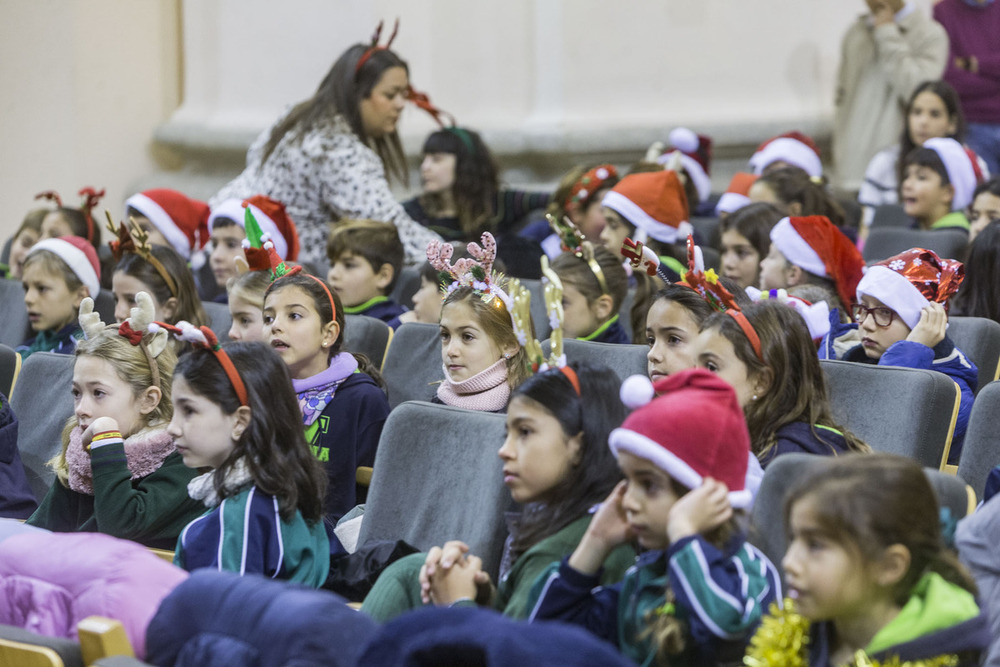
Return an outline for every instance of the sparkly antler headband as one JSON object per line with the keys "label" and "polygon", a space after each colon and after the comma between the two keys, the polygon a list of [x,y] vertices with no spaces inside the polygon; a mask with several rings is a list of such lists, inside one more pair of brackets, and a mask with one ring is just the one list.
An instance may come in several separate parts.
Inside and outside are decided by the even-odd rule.
{"label": "sparkly antler headband", "polygon": [[550,214],[545,215],[553,231],[560,239],[563,252],[570,252],[587,263],[598,282],[602,295],[610,295],[604,272],[595,258],[593,245],[586,239],[572,220],[564,216],[561,221],[557,217]]}
{"label": "sparkly antler headband", "polygon": [[152,253],[152,249],[148,242],[148,233],[141,229],[134,219],[130,217],[129,222],[132,231],[122,221],[116,231],[110,212],[106,210],[107,228],[111,233],[117,235],[117,239],[109,241],[109,246],[117,263],[126,254],[135,254],[153,266],[157,273],[164,281],[173,297],[178,297],[178,288],[176,282],[159,259]]}
{"label": "sparkly antler headband", "polygon": [[457,259],[453,265],[450,260],[454,250],[451,245],[437,240],[429,241],[426,252],[429,263],[439,272],[439,279],[444,293],[449,294],[462,287],[469,287],[479,294],[486,303],[497,297],[512,313],[513,303],[511,297],[497,284],[502,277],[492,269],[496,256],[496,241],[490,232],[484,232],[481,237],[481,245],[471,241],[467,246],[470,258]]}

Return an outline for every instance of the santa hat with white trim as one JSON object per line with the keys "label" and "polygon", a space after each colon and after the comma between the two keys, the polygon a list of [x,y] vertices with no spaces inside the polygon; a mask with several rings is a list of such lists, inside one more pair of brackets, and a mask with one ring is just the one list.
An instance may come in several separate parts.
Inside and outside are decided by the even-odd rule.
{"label": "santa hat with white trim", "polygon": [[245,200],[237,199],[228,199],[213,208],[208,223],[209,231],[213,230],[216,221],[221,218],[228,219],[244,228],[245,213],[244,208],[249,208],[264,233],[269,235],[280,258],[284,260],[296,260],[299,250],[299,241],[295,224],[288,215],[282,203],[262,195],[255,195]]}
{"label": "santa hat with white trim", "polygon": [[615,211],[636,228],[635,241],[645,241],[648,237],[667,244],[676,243],[693,233],[693,228],[688,220],[689,210],[684,189],[676,173],[665,170],[661,171],[632,174],[625,177],[610,191],[603,196],[602,205]]}
{"label": "santa hat with white trim", "polygon": [[957,292],[965,276],[963,263],[950,259],[942,259],[935,252],[921,248],[913,248],[870,266],[857,287],[857,297],[860,302],[862,295],[873,297],[896,312],[911,330],[920,320],[922,310],[931,302],[942,303],[947,309],[948,299]]}
{"label": "santa hat with white trim", "polygon": [[777,161],[782,161],[805,170],[812,177],[817,178],[823,176],[823,171],[819,148],[809,136],[797,131],[793,131],[769,139],[761,144],[750,159],[749,163],[754,174],[761,175],[768,166]]}
{"label": "santa hat with white trim", "polygon": [[979,159],[975,152],[959,143],[954,139],[945,137],[928,139],[924,142],[923,147],[932,150],[940,157],[954,191],[951,209],[953,211],[966,209],[972,202],[974,192],[977,186],[984,181],[984,175],[979,164]]}
{"label": "santa hat with white trim", "polygon": [[96,252],[92,244],[82,237],[72,236],[63,236],[43,240],[33,245],[26,255],[30,256],[40,251],[48,251],[55,255],[65,263],[87,289],[90,296],[96,299],[100,291],[100,263]]}
{"label": "santa hat with white trim", "polygon": [[861,254],[851,240],[824,216],[784,217],[771,229],[770,240],[790,263],[814,275],[832,280],[843,305],[847,307],[853,302],[858,283],[865,271],[865,265]]}
{"label": "santa hat with white trim", "polygon": [[757,175],[745,172],[738,172],[733,176],[725,193],[722,194],[717,204],[715,211],[717,216],[723,213],[732,213],[751,203],[749,195],[749,190],[759,177]]}
{"label": "santa hat with white trim", "polygon": [[207,242],[209,237],[208,224],[210,209],[206,203],[190,198],[178,191],[169,189],[151,189],[133,195],[126,200],[125,204],[145,216],[183,258],[190,259],[193,252],[200,250]]}
{"label": "santa hat with white trim", "polygon": [[687,128],[679,127],[671,131],[669,135],[670,147],[656,160],[660,165],[667,165],[675,152],[679,153],[679,158],[681,165],[688,176],[692,181],[698,194],[699,202],[706,202],[711,195],[711,187],[710,170],[712,141],[710,137],[696,133]]}
{"label": "santa hat with white trim", "polygon": [[623,403],[635,409],[609,437],[609,445],[617,457],[623,451],[649,461],[676,481],[692,490],[699,487],[707,476],[722,482],[729,488],[729,500],[734,508],[745,509],[752,504],[752,494],[745,484],[749,459],[751,455],[749,435],[744,414],[732,387],[713,373],[702,369],[690,369],[669,376],[652,385],[645,376],[632,376],[623,383],[621,392]]}

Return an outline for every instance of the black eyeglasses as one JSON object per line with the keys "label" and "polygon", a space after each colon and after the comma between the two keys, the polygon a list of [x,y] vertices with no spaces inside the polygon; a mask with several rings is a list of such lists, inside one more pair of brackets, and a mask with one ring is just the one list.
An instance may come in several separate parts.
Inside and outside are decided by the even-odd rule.
{"label": "black eyeglasses", "polygon": [[871,314],[877,327],[884,328],[889,327],[896,315],[895,311],[887,307],[868,307],[862,304],[854,304],[852,310],[855,321],[862,324],[869,314]]}

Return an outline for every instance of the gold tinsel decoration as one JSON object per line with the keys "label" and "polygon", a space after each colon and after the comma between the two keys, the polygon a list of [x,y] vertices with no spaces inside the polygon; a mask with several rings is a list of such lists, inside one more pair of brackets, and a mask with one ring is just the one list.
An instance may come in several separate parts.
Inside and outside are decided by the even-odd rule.
{"label": "gold tinsel decoration", "polygon": [[[768,615],[763,618],[760,626],[750,641],[744,661],[745,667],[808,667],[809,620],[795,612],[793,599],[784,599],[784,608],[779,608],[777,603],[772,603]],[[944,655],[926,660],[901,662],[896,656],[884,661],[871,660],[863,651],[858,651],[851,662],[842,667],[957,667],[959,663],[957,655]]]}

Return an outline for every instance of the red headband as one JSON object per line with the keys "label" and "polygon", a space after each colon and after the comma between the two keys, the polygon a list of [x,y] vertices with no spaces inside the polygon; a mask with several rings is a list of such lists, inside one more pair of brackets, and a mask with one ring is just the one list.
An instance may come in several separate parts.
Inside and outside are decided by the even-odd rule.
{"label": "red headband", "polygon": [[384,26],[384,21],[380,21],[374,33],[369,47],[359,59],[355,68],[355,77],[362,67],[371,57],[376,51],[385,50],[389,50],[398,32],[399,26],[399,19],[397,18],[394,25],[393,31],[385,45],[380,47],[378,43]]}
{"label": "red headband", "polygon": [[163,328],[170,332],[179,340],[191,343],[194,347],[204,349],[212,353],[223,368],[242,406],[249,406],[248,395],[244,382],[229,356],[221,346],[212,330],[205,326],[195,327],[189,323],[183,322],[177,324],[187,324],[187,327],[177,326],[155,321],[151,326],[155,325]]}
{"label": "red headband", "polygon": [[739,325],[748,339],[752,346],[756,355],[761,362],[764,363],[764,359],[762,354],[761,343],[758,335],[749,321],[741,311],[734,309],[729,309],[724,311],[733,318]]}
{"label": "red headband", "polygon": [[322,287],[328,298],[331,306],[333,320],[335,320],[337,311],[332,294],[324,281],[308,273],[302,273],[302,275],[310,278],[317,282]]}
{"label": "red headband", "polygon": [[558,368],[569,381],[578,397],[581,396],[581,390],[578,376],[574,369],[573,369],[567,365]]}

